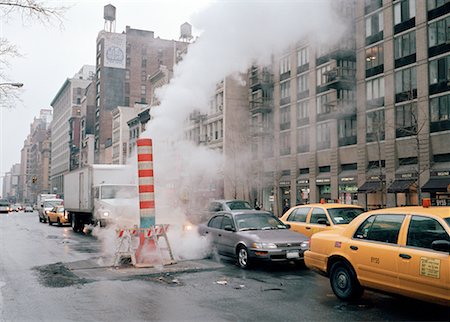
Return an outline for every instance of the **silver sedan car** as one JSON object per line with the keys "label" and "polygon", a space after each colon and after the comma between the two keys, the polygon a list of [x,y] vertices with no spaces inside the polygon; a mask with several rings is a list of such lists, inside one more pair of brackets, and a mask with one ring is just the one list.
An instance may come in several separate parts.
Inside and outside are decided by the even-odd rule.
{"label": "silver sedan car", "polygon": [[206,225],[199,225],[199,233],[203,236],[208,236],[214,249],[221,255],[236,258],[238,265],[242,268],[246,268],[257,261],[271,261],[275,262],[282,261],[303,261],[304,252],[309,248],[309,241],[307,237],[301,234],[289,230],[290,226],[285,224],[272,214],[268,212],[253,210],[236,210],[219,212],[209,219]]}

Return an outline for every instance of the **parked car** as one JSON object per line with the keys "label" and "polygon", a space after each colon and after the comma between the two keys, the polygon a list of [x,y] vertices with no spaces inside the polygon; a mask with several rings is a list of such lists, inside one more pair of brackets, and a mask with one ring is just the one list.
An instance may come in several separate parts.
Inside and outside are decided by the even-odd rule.
{"label": "parked car", "polygon": [[275,262],[282,261],[303,261],[303,255],[309,244],[307,237],[289,230],[289,226],[283,223],[271,213],[262,211],[252,210],[232,210],[217,213],[205,224],[199,226],[199,233],[203,236],[208,236],[214,249],[221,255],[232,257],[237,259],[238,265],[242,268],[246,268],[258,260]]}
{"label": "parked car", "polygon": [[329,277],[332,290],[339,299],[350,300],[360,297],[366,288],[392,293],[450,306],[450,207],[421,207],[415,206],[383,209],[372,211],[362,214],[353,220],[346,228],[316,233],[311,237],[310,250],[305,252],[305,262],[308,267]]}
{"label": "parked car", "polygon": [[25,206],[24,211],[25,212],[33,212],[33,210],[34,212],[33,207],[29,206]]}
{"label": "parked car", "polygon": [[65,210],[64,206],[60,205],[54,207],[49,211],[47,212],[47,216],[48,224],[51,225],[54,223],[57,223],[59,227],[63,224],[70,224],[70,223],[67,211]]}
{"label": "parked car", "polygon": [[334,203],[319,204],[312,204],[296,206],[289,209],[280,219],[285,223],[290,224],[292,230],[303,234],[310,238],[315,233],[326,230],[331,230],[340,227],[344,227],[360,214],[364,212],[363,208],[359,206],[353,205]]}

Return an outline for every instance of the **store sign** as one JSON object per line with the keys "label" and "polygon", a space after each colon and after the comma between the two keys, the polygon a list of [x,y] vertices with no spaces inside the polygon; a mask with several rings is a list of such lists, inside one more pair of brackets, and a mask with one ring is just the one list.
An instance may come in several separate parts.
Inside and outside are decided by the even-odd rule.
{"label": "store sign", "polygon": [[411,173],[403,173],[405,174],[401,174],[400,177],[403,178],[412,178],[413,176],[413,174]]}
{"label": "store sign", "polygon": [[339,181],[344,182],[350,182],[355,181],[355,178],[353,177],[344,177],[339,179],[341,180]]}
{"label": "store sign", "polygon": [[442,172],[437,172],[437,176],[449,176],[450,174],[450,172],[448,171],[440,171]]}
{"label": "store sign", "polygon": [[279,185],[282,186],[289,186],[290,185],[290,181],[280,181]]}
{"label": "store sign", "polygon": [[316,179],[316,183],[330,183],[331,180],[329,179]]}
{"label": "store sign", "polygon": [[301,185],[304,184],[302,185],[307,185],[309,184],[309,180],[307,179],[300,179],[302,180],[297,180],[297,184]]}

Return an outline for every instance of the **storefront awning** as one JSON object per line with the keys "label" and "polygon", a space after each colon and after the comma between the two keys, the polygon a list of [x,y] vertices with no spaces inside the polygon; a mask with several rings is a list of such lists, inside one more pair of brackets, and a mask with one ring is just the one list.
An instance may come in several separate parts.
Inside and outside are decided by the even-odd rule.
{"label": "storefront awning", "polygon": [[410,179],[412,180],[396,180],[388,187],[387,192],[390,193],[404,193],[409,192],[411,185],[412,185],[417,181],[414,179]]}
{"label": "storefront awning", "polygon": [[380,191],[381,188],[380,181],[366,181],[362,186],[358,188],[358,193],[370,193]]}
{"label": "storefront awning", "polygon": [[428,182],[421,188],[422,192],[447,192],[448,187],[450,184],[450,177],[445,177],[447,178],[430,178]]}

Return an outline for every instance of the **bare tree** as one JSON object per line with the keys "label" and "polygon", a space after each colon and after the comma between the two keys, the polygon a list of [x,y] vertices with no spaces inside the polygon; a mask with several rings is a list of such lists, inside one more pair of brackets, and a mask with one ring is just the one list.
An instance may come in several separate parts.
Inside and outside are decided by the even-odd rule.
{"label": "bare tree", "polygon": [[[9,19],[13,19],[16,15],[20,15],[23,25],[35,21],[45,25],[50,24],[55,21],[62,27],[63,16],[69,7],[46,5],[44,1],[30,0],[0,0],[0,18],[7,23]],[[0,41],[0,108],[5,107],[11,107],[20,99],[19,94],[17,83],[12,83],[9,79],[5,71],[9,66],[9,59],[21,56],[16,46],[8,41],[7,39],[2,37]]]}

